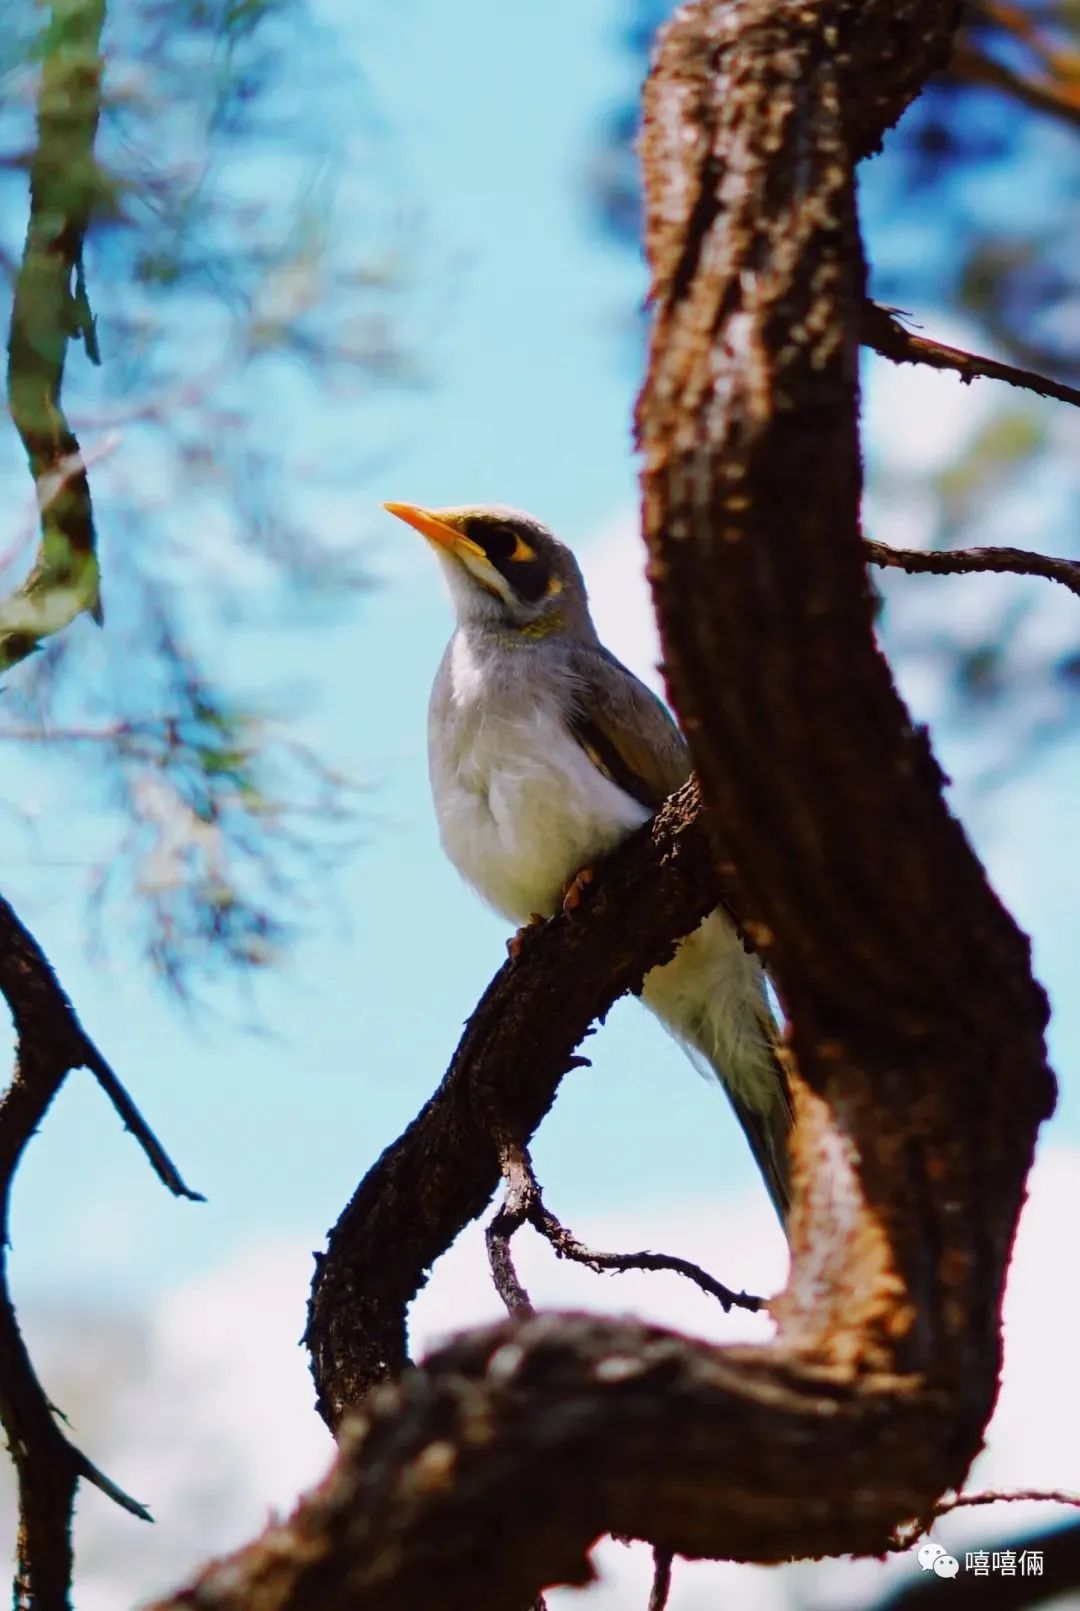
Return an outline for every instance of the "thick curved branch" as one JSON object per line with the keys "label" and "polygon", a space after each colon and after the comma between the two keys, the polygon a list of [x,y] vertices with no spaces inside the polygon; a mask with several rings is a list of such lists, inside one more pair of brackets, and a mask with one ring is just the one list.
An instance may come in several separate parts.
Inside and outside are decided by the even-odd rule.
{"label": "thick curved branch", "polygon": [[715,906],[723,893],[701,820],[696,786],[692,781],[606,863],[588,899],[574,916],[560,914],[528,938],[517,962],[503,966],[473,1013],[441,1086],[408,1130],[377,1160],[331,1233],[327,1253],[318,1260],[306,1334],[321,1413],[333,1430],[378,1382],[400,1373],[406,1362],[405,1309],[425,1281],[428,1270],[464,1227],[485,1209],[501,1177],[496,1136],[501,1128],[524,1145],[544,1117],[588,1027],[620,994],[639,987],[644,974]]}
{"label": "thick curved branch", "polygon": [[957,574],[988,573],[1033,576],[1056,581],[1080,597],[1080,561],[1045,555],[1031,551],[1005,547],[946,550],[921,550],[899,549],[868,539],[864,546],[869,562],[883,568],[899,568],[908,573]]}
{"label": "thick curved branch", "polygon": [[30,577],[0,603],[0,671],[17,663],[35,650],[40,640],[63,629],[84,610],[100,619],[99,574],[89,485],[79,445],[66,420],[60,396],[69,340],[81,337],[91,358],[97,358],[96,337],[83,279],[83,246],[91,214],[102,204],[105,180],[93,157],[100,110],[102,65],[100,39],[105,17],[105,0],[79,0],[52,6],[44,35],[43,63],[38,102],[37,142],[30,168],[30,217],[22,260],[16,282],[9,337],[8,404],[30,464],[39,502],[41,543]]}
{"label": "thick curved branch", "polygon": [[[911,1503],[905,1441],[891,1407],[896,1384],[867,1378],[854,1424],[847,1394],[827,1367],[811,1378],[754,1349],[719,1349],[637,1323],[570,1315],[543,1315],[470,1334],[431,1357],[397,1384],[384,1384],[342,1431],[340,1459],[333,1472],[289,1520],[240,1553],[212,1565],[156,1611],[293,1611],[316,1606],[326,1611],[500,1611],[527,1603],[539,1584],[588,1582],[588,1547],[605,1531],[649,1539],[678,1553],[776,1560],[802,1555],[883,1549],[882,1515]],[[954,1467],[955,1454],[935,1428],[941,1399],[921,1398],[917,1431],[926,1442],[928,1466]],[[819,1503],[821,1475],[835,1457],[853,1479],[844,1516]],[[791,1435],[774,1441],[782,1421]]]}
{"label": "thick curved branch", "polygon": [[[998,1366],[996,1307],[1037,1124],[1053,1102],[1042,1040],[1047,1004],[1031,978],[1029,945],[990,892],[982,869],[947,807],[926,736],[912,725],[874,642],[859,528],[858,354],[865,286],[855,211],[853,160],[880,139],[883,109],[898,112],[892,73],[945,48],[949,7],[812,7],[785,23],[785,10],[715,6],[690,14],[714,19],[707,54],[699,20],[674,28],[646,98],[645,156],[655,313],[649,380],[639,406],[646,530],[672,694],[692,744],[717,844],[739,869],[739,909],[785,996],[804,1097],[796,1134],[792,1280],[778,1308],[784,1342],[842,1360],[877,1359],[955,1381],[954,1436],[972,1454],[989,1410]],[[759,33],[747,37],[736,18],[757,14]],[[1018,1129],[1006,1119],[1016,1101],[1025,1114]],[[855,1165],[838,1190],[837,1161]],[[973,1084],[987,1104],[972,1115]]]}

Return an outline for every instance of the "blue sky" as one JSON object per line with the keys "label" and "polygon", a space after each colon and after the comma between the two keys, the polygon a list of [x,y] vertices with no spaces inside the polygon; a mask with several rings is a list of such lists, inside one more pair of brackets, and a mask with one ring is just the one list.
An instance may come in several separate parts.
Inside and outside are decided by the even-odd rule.
{"label": "blue sky", "polygon": [[[632,520],[637,488],[628,427],[638,376],[624,321],[645,290],[641,265],[590,230],[583,187],[585,159],[604,105],[624,89],[625,65],[615,49],[617,6],[569,0],[509,7],[486,0],[364,8],[323,0],[316,13],[336,37],[342,74],[363,73],[366,117],[342,128],[341,205],[364,192],[364,166],[388,149],[402,213],[419,217],[417,274],[425,293],[418,321],[430,386],[393,406],[393,466],[349,488],[348,518],[380,584],[314,633],[300,626],[220,646],[223,671],[244,681],[305,689],[296,730],[369,785],[366,841],[330,886],[316,890],[310,933],[272,977],[256,980],[250,1004],[204,1018],[181,1015],[136,966],[120,937],[108,962],[87,959],[78,902],[62,875],[17,859],[23,841],[4,846],[4,888],[46,949],[91,1032],[206,1205],[176,1203],[163,1192],[85,1072],[72,1077],[31,1150],[15,1190],[13,1274],[19,1299],[48,1305],[73,1296],[140,1311],[170,1288],[281,1236],[317,1249],[360,1176],[419,1108],[442,1074],[469,1011],[504,957],[505,925],[479,905],[440,855],[427,794],[424,720],[429,684],[450,629],[449,610],[425,545],[379,510],[383,497],[421,502],[506,501],[535,510],[579,548],[608,600],[601,613],[614,645],[648,675],[650,654]],[[553,1208],[575,1228],[676,1208],[716,1216],[714,1268],[726,1278],[723,1203],[753,1189],[754,1173],[727,1107],[634,1001],[622,1002],[586,1047],[594,1066],[570,1075],[536,1142],[536,1162]],[[1078,764],[1056,753],[978,807],[972,826],[1003,893],[1036,936],[1039,967],[1062,1009],[1054,1043],[1061,1072],[1076,1068],[1080,1018],[1070,980],[1079,931],[1073,866],[1065,862]],[[872,462],[913,438],[948,441],[957,413],[987,405],[950,381],[873,372],[869,382]],[[109,477],[124,443],[98,480],[104,563],[118,562],[122,534],[110,520]],[[57,811],[61,786],[34,773],[32,756],[8,774]],[[950,610],[980,610],[983,579],[947,583]],[[312,517],[341,522],[340,494],[311,495]],[[77,817],[65,826],[67,855],[102,829]],[[1077,1104],[1068,1102],[1053,1127],[1062,1139],[1078,1140]],[[381,428],[377,404],[356,399],[357,433]],[[284,386],[278,406],[283,437],[303,394]],[[964,737],[941,733],[947,765]],[[80,625],[90,667],[99,649]],[[366,116],[388,132],[373,144]]]}

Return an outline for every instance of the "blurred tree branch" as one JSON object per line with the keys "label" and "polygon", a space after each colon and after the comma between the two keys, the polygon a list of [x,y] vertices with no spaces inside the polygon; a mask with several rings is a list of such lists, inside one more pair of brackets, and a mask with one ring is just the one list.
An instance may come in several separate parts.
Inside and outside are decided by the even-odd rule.
{"label": "blurred tree branch", "polygon": [[896,363],[920,363],[936,369],[956,372],[968,383],[977,378],[997,379],[1040,396],[1080,406],[1080,389],[1016,366],[981,356],[919,336],[905,327],[892,311],[869,300],[864,306],[862,339],[865,345]]}
{"label": "blurred tree branch", "polygon": [[105,18],[105,0],[53,0],[42,42],[43,60],[38,98],[37,141],[30,168],[30,215],[25,246],[16,282],[9,337],[8,398],[10,412],[26,451],[37,492],[41,527],[40,547],[29,577],[0,603],[0,671],[30,655],[42,639],[63,630],[84,610],[101,619],[98,560],[89,485],[77,440],[65,417],[61,393],[69,341],[81,338],[92,361],[99,362],[95,327],[87,296],[82,252],[89,221],[108,193],[107,181],[93,154],[101,106],[101,33]]}
{"label": "blurred tree branch", "polygon": [[949,65],[949,73],[960,82],[999,90],[1033,110],[1053,117],[1074,129],[1080,130],[1080,74],[1074,69],[1068,77],[1036,76],[1025,74],[987,53],[969,36],[955,46]]}
{"label": "blurred tree branch", "polygon": [[[340,1223],[318,1272],[309,1330],[324,1415],[341,1426],[338,1464],[292,1517],[161,1604],[215,1610],[500,1611],[528,1602],[544,1584],[589,1580],[588,1548],[605,1530],[649,1540],[663,1552],[757,1560],[884,1549],[902,1521],[927,1515],[942,1492],[959,1485],[978,1446],[997,1390],[1003,1281],[1037,1128],[1054,1103],[1043,1044],[1046,1000],[1031,978],[1029,945],[1000,905],[942,796],[942,778],[876,650],[859,526],[858,351],[864,284],[852,171],[947,53],[955,12],[928,0],[817,0],[792,8],[766,0],[696,0],[666,27],[646,90],[643,152],[654,319],[649,375],[639,406],[645,525],[669,678],[709,807],[703,822],[745,932],[770,963],[789,1013],[796,1107],[791,1282],[771,1307],[780,1332],[774,1348],[716,1348],[645,1325],[559,1314],[521,1318],[465,1335],[403,1375],[404,1318],[417,1276],[491,1194],[508,1114],[537,1124],[591,1012],[650,959],[639,930],[617,948],[602,990],[571,921],[549,924],[477,1009],[458,1054],[488,1067],[490,1091],[455,1104],[444,1087],[361,1187],[347,1215],[383,1231],[360,1258]],[[602,872],[586,917],[595,937],[665,838],[659,823]],[[396,1173],[424,1130],[430,1170]]]}
{"label": "blurred tree branch", "polygon": [[135,1135],[160,1180],[176,1195],[201,1200],[184,1182],[106,1061],[84,1032],[45,955],[4,899],[0,896],[0,989],[9,1006],[17,1035],[17,1061],[13,1079],[0,1101],[0,1414],[17,1474],[20,1511],[14,1596],[15,1611],[68,1611],[72,1564],[71,1525],[78,1481],[90,1482],[126,1510],[146,1521],[151,1519],[144,1507],[116,1486],[68,1438],[38,1380],[21,1335],[7,1283],[10,1196],[16,1171],[26,1146],[46,1114],[67,1073],[84,1065],[96,1076],[126,1126]]}
{"label": "blurred tree branch", "polygon": [[[406,226],[351,218],[349,239],[335,216],[335,186],[349,184],[332,118],[348,74],[327,59],[327,37],[292,0],[210,0],[193,8],[143,0],[109,15],[102,56],[100,0],[59,0],[17,15],[43,15],[47,26],[25,42],[13,16],[11,114],[0,131],[0,165],[27,249],[12,267],[11,399],[34,469],[35,511],[0,539],[0,673],[22,660],[0,698],[0,740],[6,745],[0,801],[27,839],[5,853],[27,862],[39,826],[21,810],[28,775],[78,774],[77,792],[64,791],[63,833],[95,848],[82,859],[85,927],[91,950],[126,943],[180,1001],[205,1000],[214,986],[275,964],[309,918],[317,882],[357,844],[360,788],[296,732],[313,712],[298,639],[305,617],[351,606],[368,579],[353,515],[327,518],[347,470],[352,481],[379,460],[380,444],[356,425],[362,397],[417,381],[387,309],[404,288]],[[60,631],[82,606],[74,570],[98,593],[94,522],[124,536],[111,553],[109,634]],[[99,323],[108,367],[80,374],[71,366],[69,340],[83,338],[95,353]],[[87,222],[95,275],[92,316],[81,269]],[[350,126],[365,138],[365,99],[348,83]],[[120,425],[123,449],[89,489],[87,468],[117,447]],[[252,666],[279,683],[270,696],[247,681]],[[32,171],[28,228],[22,181]],[[37,112],[36,138],[19,118]],[[6,500],[21,517],[20,486]],[[283,441],[280,409],[293,412]]]}
{"label": "blurred tree branch", "polygon": [[1080,562],[1008,547],[944,550],[899,549],[867,539],[864,548],[871,563],[884,568],[899,568],[910,574],[929,573],[940,575],[955,574],[989,573],[1037,576],[1056,581],[1080,597]]}

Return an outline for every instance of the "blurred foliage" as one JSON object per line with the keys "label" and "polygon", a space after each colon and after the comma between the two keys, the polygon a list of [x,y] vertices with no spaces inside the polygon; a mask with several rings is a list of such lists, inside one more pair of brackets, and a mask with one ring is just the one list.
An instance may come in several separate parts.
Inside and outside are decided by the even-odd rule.
{"label": "blurred foliage", "polygon": [[[78,845],[99,937],[121,926],[167,983],[182,993],[226,962],[245,967],[272,961],[302,915],[318,873],[355,840],[358,790],[322,761],[302,734],[305,691],[295,669],[305,630],[346,608],[366,579],[356,559],[362,530],[349,498],[358,477],[384,454],[373,419],[359,448],[356,428],[371,395],[416,384],[416,372],[398,333],[410,242],[397,205],[373,181],[382,132],[352,73],[299,0],[137,0],[107,9],[100,50],[100,118],[92,164],[78,173],[90,226],[69,292],[70,326],[59,334],[64,409],[90,472],[108,632],[99,635],[85,616],[4,676],[0,709],[0,857],[30,867],[41,843]],[[58,51],[95,0],[10,0],[0,33],[0,277],[15,292],[29,216],[27,179],[42,149],[45,88]],[[40,567],[37,505],[14,428],[1,443],[0,601],[26,591]],[[38,488],[43,522],[70,475],[66,469]],[[257,694],[271,652],[281,690]],[[52,167],[60,197],[75,183],[61,160]],[[27,803],[52,791],[54,803],[44,823]]]}
{"label": "blurred foliage", "polygon": [[[918,311],[926,332],[1075,384],[1080,368],[1080,0],[983,0],[970,8],[950,68],[929,85],[861,175],[863,213],[876,299]],[[1021,765],[1080,723],[1080,627],[1074,600],[1043,583],[984,578],[914,578],[878,576],[886,601],[882,630],[898,667],[918,689],[922,708],[970,735],[970,782],[985,785]],[[1060,554],[1080,553],[1080,421],[1067,409],[982,380],[969,395],[975,426],[948,469],[916,472],[893,456],[879,428],[870,469],[867,528],[872,537],[901,546],[972,546],[997,542]],[[655,29],[672,8],[665,0],[633,0],[617,25],[627,64],[625,96],[605,112],[585,174],[593,220],[608,239],[639,250],[640,194],[634,149],[639,91]]]}

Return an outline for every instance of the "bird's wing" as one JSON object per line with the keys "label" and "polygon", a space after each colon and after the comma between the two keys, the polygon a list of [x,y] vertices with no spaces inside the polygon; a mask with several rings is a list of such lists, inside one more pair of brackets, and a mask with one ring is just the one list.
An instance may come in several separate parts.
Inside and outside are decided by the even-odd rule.
{"label": "bird's wing", "polygon": [[573,665],[577,685],[569,720],[574,737],[600,772],[652,813],[690,775],[691,767],[684,739],[663,703],[608,651],[590,646],[575,654]]}

